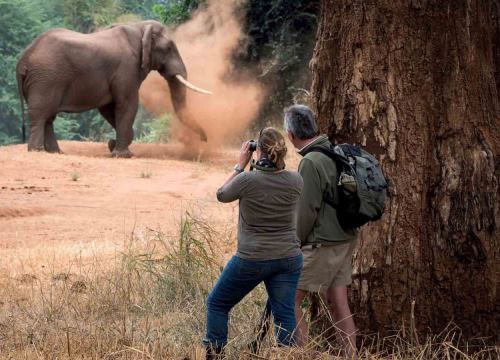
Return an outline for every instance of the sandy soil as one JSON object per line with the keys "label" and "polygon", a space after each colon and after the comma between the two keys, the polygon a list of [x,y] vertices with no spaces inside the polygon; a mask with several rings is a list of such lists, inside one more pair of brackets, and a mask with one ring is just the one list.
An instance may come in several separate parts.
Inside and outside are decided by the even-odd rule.
{"label": "sandy soil", "polygon": [[137,155],[132,159],[111,159],[106,144],[85,142],[59,142],[64,154],[28,153],[25,145],[0,147],[0,272],[26,271],[25,266],[42,266],[46,263],[64,264],[64,259],[112,253],[121,248],[133,232],[139,238],[149,229],[159,230],[175,237],[181,217],[187,209],[221,227],[234,228],[237,212],[237,204],[223,205],[216,202],[215,192],[229,174],[237,156],[237,150],[223,150],[195,160],[183,155],[180,145],[133,144],[130,149]]}

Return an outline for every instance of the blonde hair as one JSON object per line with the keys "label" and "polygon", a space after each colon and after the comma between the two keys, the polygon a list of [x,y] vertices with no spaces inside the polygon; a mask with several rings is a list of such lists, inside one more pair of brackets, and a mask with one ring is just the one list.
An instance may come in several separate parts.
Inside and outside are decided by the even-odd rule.
{"label": "blonde hair", "polygon": [[258,145],[264,155],[277,166],[278,169],[281,170],[285,168],[285,163],[284,159],[286,155],[287,151],[285,140],[283,136],[280,132],[270,126],[261,130],[258,141]]}

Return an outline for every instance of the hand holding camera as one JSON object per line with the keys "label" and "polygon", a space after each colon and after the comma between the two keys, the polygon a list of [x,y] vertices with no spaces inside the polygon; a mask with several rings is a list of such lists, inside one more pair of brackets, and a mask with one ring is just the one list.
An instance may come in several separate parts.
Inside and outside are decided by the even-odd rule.
{"label": "hand holding camera", "polygon": [[257,147],[257,141],[253,140],[249,140],[251,141],[248,141],[249,145],[249,150],[252,152],[256,151]]}
{"label": "hand holding camera", "polygon": [[253,152],[256,151],[257,147],[257,142],[254,140],[248,140],[250,141],[245,141],[242,145],[240,152],[238,164],[238,167],[242,170],[246,167],[252,157]]}

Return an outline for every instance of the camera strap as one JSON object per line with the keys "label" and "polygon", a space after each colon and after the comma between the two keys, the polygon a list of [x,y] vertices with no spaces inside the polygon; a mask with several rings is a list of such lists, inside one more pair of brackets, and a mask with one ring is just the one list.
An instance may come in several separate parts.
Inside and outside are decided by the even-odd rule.
{"label": "camera strap", "polygon": [[270,172],[274,172],[279,170],[274,162],[266,158],[261,159],[257,161],[253,160],[252,159],[250,167],[251,172],[254,168],[258,170]]}

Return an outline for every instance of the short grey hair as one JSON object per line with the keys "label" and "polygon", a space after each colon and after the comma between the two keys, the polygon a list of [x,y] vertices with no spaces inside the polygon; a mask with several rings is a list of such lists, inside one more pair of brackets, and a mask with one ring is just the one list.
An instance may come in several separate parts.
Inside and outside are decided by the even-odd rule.
{"label": "short grey hair", "polygon": [[302,105],[293,105],[286,109],[284,113],[284,129],[290,132],[296,137],[301,140],[310,139],[318,135],[318,128],[316,124],[314,113],[312,111],[308,106]]}

